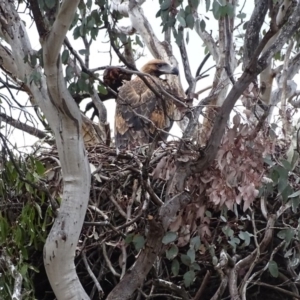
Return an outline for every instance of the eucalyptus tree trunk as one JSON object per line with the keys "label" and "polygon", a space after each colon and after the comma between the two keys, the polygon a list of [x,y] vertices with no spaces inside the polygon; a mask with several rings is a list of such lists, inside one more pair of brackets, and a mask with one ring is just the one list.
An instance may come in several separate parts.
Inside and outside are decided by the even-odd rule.
{"label": "eucalyptus tree trunk", "polygon": [[[42,110],[45,115],[50,126],[54,133],[62,170],[64,185],[62,201],[58,214],[44,247],[44,263],[49,280],[57,299],[61,300],[72,299],[89,299],[80,283],[75,269],[74,258],[80,232],[82,227],[89,198],[90,184],[90,170],[81,132],[82,121],[79,109],[67,89],[63,76],[60,54],[62,44],[69,29],[80,0],[66,0],[62,2],[52,28],[41,37],[44,59],[44,74],[40,66],[32,66],[30,60],[24,60],[25,57],[29,57],[34,54],[25,27],[16,10],[13,1],[1,0],[0,37],[9,44],[9,48],[2,42],[0,46],[1,67],[16,80],[23,83],[28,93],[32,95],[33,100]],[[29,80],[34,75],[38,75],[39,81]]]}

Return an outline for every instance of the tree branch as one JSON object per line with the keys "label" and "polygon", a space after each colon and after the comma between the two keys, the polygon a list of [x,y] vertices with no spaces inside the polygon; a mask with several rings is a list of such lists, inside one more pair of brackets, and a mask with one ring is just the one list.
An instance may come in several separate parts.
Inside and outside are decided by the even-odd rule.
{"label": "tree branch", "polygon": [[139,256],[130,271],[129,270],[120,282],[112,291],[108,296],[106,300],[123,300],[130,299],[136,289],[141,286],[146,276],[150,270],[154,261],[160,250],[162,243],[162,239],[164,231],[161,225],[154,220],[148,220],[149,224],[149,231],[147,236],[147,240],[144,248],[139,255]]}
{"label": "tree branch", "polygon": [[248,64],[252,58],[252,55],[259,44],[259,38],[260,30],[262,26],[265,19],[266,14],[268,10],[268,1],[259,0],[258,2],[257,0],[253,11],[249,21],[248,22],[246,31],[245,36],[244,45],[243,68],[245,68]]}
{"label": "tree branch", "polygon": [[0,113],[1,122],[2,121],[18,129],[23,131],[40,139],[46,139],[46,142],[52,144],[54,143],[48,140],[51,139],[51,137],[45,133],[45,132],[36,128],[23,123],[21,121],[13,119],[13,118],[9,116],[4,113]]}

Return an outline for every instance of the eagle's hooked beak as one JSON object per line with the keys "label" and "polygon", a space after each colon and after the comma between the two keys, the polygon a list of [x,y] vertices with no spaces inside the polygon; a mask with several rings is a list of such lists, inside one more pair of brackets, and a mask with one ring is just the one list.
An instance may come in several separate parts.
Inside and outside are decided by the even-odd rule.
{"label": "eagle's hooked beak", "polygon": [[177,76],[179,75],[179,71],[177,67],[174,67],[168,64],[165,64],[159,67],[159,72],[162,74],[168,74],[177,75]]}
{"label": "eagle's hooked beak", "polygon": [[171,74],[177,75],[178,76],[179,75],[179,71],[177,67],[173,67],[172,70]]}

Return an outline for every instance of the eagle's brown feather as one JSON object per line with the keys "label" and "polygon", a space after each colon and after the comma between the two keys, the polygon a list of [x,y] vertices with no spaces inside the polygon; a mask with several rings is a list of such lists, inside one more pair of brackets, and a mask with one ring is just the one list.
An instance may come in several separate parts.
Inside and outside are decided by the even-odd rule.
{"label": "eagle's brown feather", "polygon": [[[155,140],[166,140],[167,136],[166,132],[170,130],[173,124],[174,104],[171,99],[163,95],[159,98],[151,91],[140,77],[136,78],[124,84],[119,90],[116,107],[115,124],[115,135],[116,147],[120,149],[131,149],[137,146],[149,143]],[[152,60],[142,68],[142,71],[153,75],[153,79],[146,78],[150,85],[158,92],[160,92],[156,85],[160,85],[169,93],[173,92],[167,81],[159,78],[157,66],[166,63],[159,60]],[[161,128],[165,132],[160,131]]]}

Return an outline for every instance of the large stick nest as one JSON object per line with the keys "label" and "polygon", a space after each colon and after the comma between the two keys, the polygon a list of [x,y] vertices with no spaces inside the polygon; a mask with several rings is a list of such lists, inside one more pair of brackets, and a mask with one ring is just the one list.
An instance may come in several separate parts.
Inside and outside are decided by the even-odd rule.
{"label": "large stick nest", "polygon": [[[200,174],[192,174],[186,183],[186,188],[192,199],[186,207],[179,211],[171,223],[163,240],[164,245],[156,265],[146,278],[145,283],[132,299],[136,299],[137,295],[148,295],[152,292],[181,298],[186,300],[199,293],[202,281],[206,284],[208,270],[212,276],[201,299],[210,299],[221,286],[224,279],[217,265],[224,249],[229,256],[247,257],[256,247],[252,236],[257,235],[258,241],[263,240],[267,221],[261,209],[260,201],[262,188],[270,188],[267,194],[269,212],[273,213],[282,207],[286,197],[280,192],[282,160],[286,151],[286,144],[269,138],[266,133],[260,133],[249,141],[252,131],[245,125],[239,124],[228,130],[224,138],[215,162],[210,168]],[[92,173],[92,181],[89,204],[78,246],[76,256],[78,274],[91,299],[108,294],[116,285],[133,264],[140,250],[144,247],[148,229],[148,221],[159,214],[160,208],[164,203],[168,184],[176,170],[176,160],[185,163],[194,162],[201,158],[203,152],[190,149],[184,151],[180,150],[180,142],[172,142],[162,145],[149,156],[147,145],[132,152],[116,153],[116,149],[101,145],[88,147],[87,151]],[[63,184],[57,150],[53,148],[43,152],[37,157],[45,166],[45,185],[54,200],[62,196]],[[294,167],[294,173],[285,177],[292,190],[299,190],[298,167]],[[255,268],[259,270],[264,267],[275,247],[281,240],[269,248],[270,239],[266,248],[266,261],[258,262]],[[286,268],[286,261],[282,259],[282,254],[271,258],[280,266]],[[42,291],[37,287],[37,296],[40,300],[51,287],[43,286]],[[268,283],[277,283],[276,279],[263,272],[261,280],[266,279]],[[286,220],[294,213],[288,208],[282,215]],[[256,212],[254,223],[250,221],[253,216],[249,211],[249,207]],[[91,272],[95,275],[103,291],[97,285],[92,277]],[[183,285],[187,291],[182,294],[177,288]],[[157,279],[163,279],[175,285],[169,286]],[[282,220],[278,218],[277,226],[283,226]],[[42,268],[42,256],[40,252],[39,262]],[[279,176],[276,180],[274,173],[276,169]],[[14,213],[18,214],[19,209],[13,208]],[[253,288],[253,296],[257,290]],[[291,226],[298,227],[294,222]],[[163,295],[160,299],[167,299]]]}

